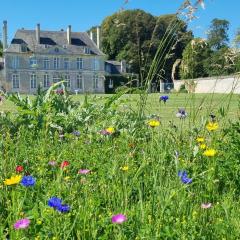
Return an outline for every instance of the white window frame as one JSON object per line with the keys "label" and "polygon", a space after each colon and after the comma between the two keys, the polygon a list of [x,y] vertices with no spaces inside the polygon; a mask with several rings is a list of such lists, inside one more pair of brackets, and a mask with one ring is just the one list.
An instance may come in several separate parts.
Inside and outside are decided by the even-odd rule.
{"label": "white window frame", "polygon": [[83,58],[77,58],[77,69],[79,70],[83,69]]}
{"label": "white window frame", "polygon": [[94,74],[93,77],[93,89],[98,89],[99,87],[99,76],[96,74]]}
{"label": "white window frame", "polygon": [[17,56],[13,56],[12,62],[12,66],[15,70],[16,69],[19,67],[19,57]]}
{"label": "white window frame", "polygon": [[49,74],[45,74],[44,77],[44,81],[42,82],[44,82],[43,86],[45,87],[43,88],[47,88],[50,87],[50,78]]}
{"label": "white window frame", "polygon": [[55,69],[59,69],[60,64],[60,60],[59,57],[54,57],[53,62],[53,68]]}
{"label": "white window frame", "polygon": [[80,72],[78,75],[77,73],[76,86],[77,84],[77,89],[82,90],[84,89],[84,85],[83,76]]}
{"label": "white window frame", "polygon": [[93,61],[93,70],[98,71],[100,70],[100,62],[98,58],[94,58]]}
{"label": "white window frame", "polygon": [[20,87],[20,78],[19,74],[13,74],[12,77],[12,88],[15,89],[19,89]]}
{"label": "white window frame", "polygon": [[70,76],[71,75],[68,74],[64,75],[64,81],[67,81],[64,83],[67,88],[71,88],[71,81]]}
{"label": "white window frame", "polygon": [[58,75],[54,75],[53,78],[53,83],[56,83],[61,81],[61,77]]}
{"label": "white window frame", "polygon": [[47,70],[50,69],[50,59],[48,58],[44,58],[43,61],[43,69]]}
{"label": "white window frame", "polygon": [[30,88],[32,89],[36,89],[37,87],[37,75],[34,73],[30,75]]}
{"label": "white window frame", "polygon": [[70,63],[69,58],[64,58],[64,69],[67,70],[69,69]]}

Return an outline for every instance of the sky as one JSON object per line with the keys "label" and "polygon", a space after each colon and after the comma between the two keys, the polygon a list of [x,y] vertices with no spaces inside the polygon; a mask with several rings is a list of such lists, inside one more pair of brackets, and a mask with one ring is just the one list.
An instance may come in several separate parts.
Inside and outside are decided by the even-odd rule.
{"label": "sky", "polygon": [[[124,9],[141,9],[156,16],[166,14],[175,13],[183,0],[129,0],[128,4],[123,5],[125,0],[37,0],[1,0],[0,6],[1,10],[0,19],[1,26],[4,19],[8,21],[8,41],[10,42],[14,35],[17,29],[25,28],[26,29],[35,29],[36,24],[40,22],[42,30],[55,30],[66,29],[68,25],[72,25],[73,31],[85,31],[93,26],[100,25],[104,18],[118,11],[124,6]],[[227,19],[230,23],[229,35],[232,40],[237,30],[240,26],[240,19],[239,14],[240,4],[240,0],[205,0],[205,10],[201,9],[197,12],[198,19],[193,20],[188,27],[193,31],[195,37],[201,37],[206,38],[206,33],[212,19],[215,18]],[[0,29],[0,35],[2,32],[2,26]]]}

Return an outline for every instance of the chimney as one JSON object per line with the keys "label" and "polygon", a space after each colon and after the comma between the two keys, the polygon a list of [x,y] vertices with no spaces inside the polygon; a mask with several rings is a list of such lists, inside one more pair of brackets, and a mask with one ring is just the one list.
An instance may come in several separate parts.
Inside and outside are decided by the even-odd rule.
{"label": "chimney", "polygon": [[97,46],[100,50],[100,27],[97,27]]}
{"label": "chimney", "polygon": [[3,51],[7,49],[8,45],[7,44],[7,36],[8,38],[7,33],[7,21],[3,21]]}
{"label": "chimney", "polygon": [[70,46],[71,44],[71,25],[69,25],[67,29],[67,41]]}
{"label": "chimney", "polygon": [[94,32],[90,31],[90,38],[93,42],[93,33]]}
{"label": "chimney", "polygon": [[36,40],[37,44],[40,44],[40,24],[37,24],[36,29]]}

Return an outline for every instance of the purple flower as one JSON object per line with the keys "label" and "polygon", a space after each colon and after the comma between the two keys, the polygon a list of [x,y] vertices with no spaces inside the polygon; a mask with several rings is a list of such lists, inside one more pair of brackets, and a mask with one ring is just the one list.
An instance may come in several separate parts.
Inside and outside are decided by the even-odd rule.
{"label": "purple flower", "polygon": [[26,218],[25,219],[21,219],[17,221],[14,225],[14,228],[17,229],[24,229],[28,227],[30,223],[30,220]]}
{"label": "purple flower", "polygon": [[79,137],[80,136],[80,132],[78,131],[74,131],[71,133],[75,136]]}
{"label": "purple flower", "polygon": [[48,164],[52,166],[55,166],[57,164],[56,161],[49,161]]}
{"label": "purple flower", "polygon": [[48,206],[55,208],[56,208],[62,205],[62,200],[59,198],[55,197],[51,197],[48,201]]}
{"label": "purple flower", "polygon": [[31,176],[24,176],[21,181],[21,185],[26,187],[33,186],[35,185],[36,181],[36,179]]}
{"label": "purple flower", "polygon": [[180,171],[179,170],[178,175],[180,178],[182,182],[182,183],[187,184],[188,184],[192,183],[192,179],[187,177],[187,172],[185,171]]}
{"label": "purple flower", "polygon": [[65,213],[70,211],[70,206],[68,205],[59,205],[59,207],[58,205],[56,209],[60,212]]}
{"label": "purple flower", "polygon": [[187,117],[187,114],[184,108],[179,108],[177,113],[176,116],[177,117],[181,119],[183,119]]}
{"label": "purple flower", "polygon": [[88,169],[81,169],[77,172],[80,174],[85,174],[83,175],[90,173],[90,170]]}
{"label": "purple flower", "polygon": [[166,95],[162,96],[160,96],[159,101],[164,101],[162,102],[166,103],[166,101],[170,98]]}
{"label": "purple flower", "polygon": [[110,135],[110,131],[109,133],[106,129],[104,129],[100,131],[100,134],[105,136]]}
{"label": "purple flower", "polygon": [[112,223],[121,224],[127,220],[126,216],[122,214],[118,214],[113,216],[112,217],[111,219]]}

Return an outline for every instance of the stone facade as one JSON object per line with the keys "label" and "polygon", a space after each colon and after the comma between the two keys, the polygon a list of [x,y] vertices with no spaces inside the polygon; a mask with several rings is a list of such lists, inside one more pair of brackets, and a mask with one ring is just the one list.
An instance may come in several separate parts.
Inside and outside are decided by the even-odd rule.
{"label": "stone facade", "polygon": [[4,50],[4,74],[5,81],[1,84],[6,91],[25,93],[35,93],[39,84],[46,89],[52,84],[61,80],[66,80],[65,86],[71,91],[97,93],[104,93],[105,65],[105,55],[101,52],[97,46],[90,38],[87,33],[81,33],[71,32],[70,25],[66,31],[61,31],[57,32],[51,31],[41,31],[38,24],[36,30],[18,30],[9,47]]}

